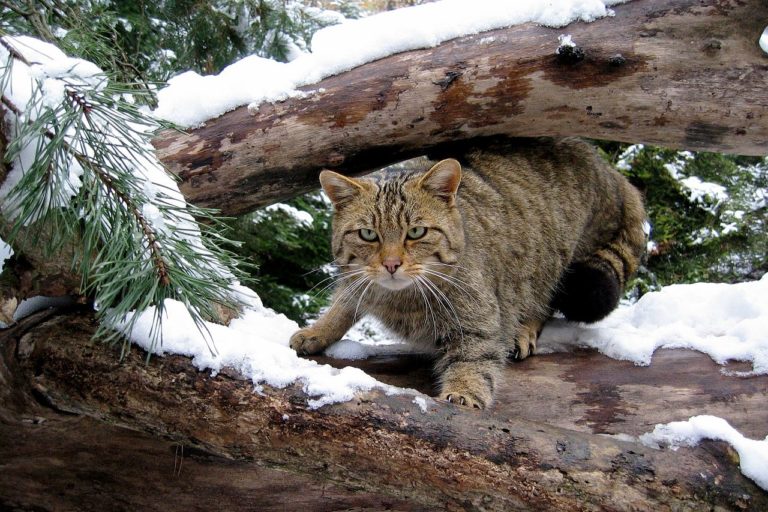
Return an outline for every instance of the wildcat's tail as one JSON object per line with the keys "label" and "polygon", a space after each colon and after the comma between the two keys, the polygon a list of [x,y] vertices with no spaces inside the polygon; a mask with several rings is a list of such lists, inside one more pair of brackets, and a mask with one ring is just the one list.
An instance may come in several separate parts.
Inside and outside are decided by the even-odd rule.
{"label": "wildcat's tail", "polygon": [[645,221],[645,213],[640,194],[627,180],[621,180],[621,192],[623,196],[623,203],[621,212],[622,220],[620,226],[611,240],[586,258],[572,262],[564,273],[552,302],[552,307],[562,312],[568,320],[588,323],[600,320],[609,314],[618,304],[628,280],[638,268],[641,258],[645,251],[646,240],[643,225]]}

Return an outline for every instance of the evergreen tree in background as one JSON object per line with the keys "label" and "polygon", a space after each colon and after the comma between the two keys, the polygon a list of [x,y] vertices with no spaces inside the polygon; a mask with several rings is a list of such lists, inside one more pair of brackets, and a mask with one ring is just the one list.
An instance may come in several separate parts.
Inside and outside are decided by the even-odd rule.
{"label": "evergreen tree in background", "polygon": [[285,62],[307,50],[312,34],[318,29],[358,15],[359,11],[349,1],[331,2],[340,12],[326,10],[293,0],[216,0],[203,2],[190,0],[162,0],[154,2],[142,0],[54,0],[42,2],[35,0],[10,1],[4,0],[0,2],[0,27],[5,33],[30,35],[58,45],[65,53],[92,61],[122,82],[163,81],[180,72],[191,70],[206,74],[214,74],[238,59],[252,54]]}
{"label": "evergreen tree in background", "polygon": [[768,270],[768,161],[763,158],[671,150],[655,147],[604,142],[599,144],[607,153],[609,158],[644,195],[651,228],[648,261],[637,282],[641,293],[661,285],[698,282],[735,282],[758,279]]}
{"label": "evergreen tree in background", "polygon": [[[132,1],[122,0],[0,1],[0,30],[6,33],[31,35],[56,44],[69,54],[90,60],[120,80],[151,91],[161,82],[185,70],[214,74],[241,57],[254,54],[286,62],[309,49],[312,34],[321,27],[376,11],[419,1],[350,0],[338,1],[218,0],[207,2],[184,0]],[[735,281],[759,278],[768,268],[768,237],[765,233],[768,216],[768,166],[763,159],[678,151],[614,143],[600,143],[608,159],[615,163],[645,195],[651,226],[651,249],[646,268],[636,282],[636,296],[659,285],[700,281]],[[244,242],[238,252],[255,264],[253,286],[266,305],[303,322],[319,311],[328,295],[330,208],[317,192],[229,221],[230,236]],[[138,100],[153,105],[152,95],[139,95]]]}

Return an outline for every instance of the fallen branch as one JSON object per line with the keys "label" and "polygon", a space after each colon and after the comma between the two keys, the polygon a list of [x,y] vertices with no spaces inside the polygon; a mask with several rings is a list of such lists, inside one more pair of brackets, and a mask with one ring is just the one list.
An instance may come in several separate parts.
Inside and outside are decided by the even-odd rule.
{"label": "fallen branch", "polygon": [[[431,150],[449,151],[457,143],[487,136],[529,137],[570,135],[681,148],[756,155],[768,154],[768,58],[756,44],[768,17],[768,4],[759,0],[636,0],[617,6],[615,17],[553,29],[527,24],[452,40],[434,48],[396,54],[303,88],[320,92],[274,104],[265,103],[252,112],[243,106],[186,133],[166,131],[154,140],[160,159],[182,179],[181,191],[193,204],[221,209],[225,214],[236,214],[316,188],[318,172],[329,167],[354,175]],[[558,35],[568,32],[583,54],[583,58],[558,58]]]}

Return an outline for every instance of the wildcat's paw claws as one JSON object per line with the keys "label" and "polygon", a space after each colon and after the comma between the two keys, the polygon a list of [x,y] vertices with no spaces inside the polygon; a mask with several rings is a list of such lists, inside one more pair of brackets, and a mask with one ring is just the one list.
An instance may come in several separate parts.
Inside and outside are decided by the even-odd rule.
{"label": "wildcat's paw claws", "polygon": [[448,402],[451,403],[467,407],[472,407],[478,409],[483,409],[483,405],[479,402],[473,399],[457,393],[448,393],[442,395],[441,399],[442,398]]}
{"label": "wildcat's paw claws", "polygon": [[516,343],[516,347],[512,353],[512,358],[515,360],[521,360],[525,359],[534,353],[536,347],[536,343],[524,343],[520,344]]}
{"label": "wildcat's paw claws", "polygon": [[301,355],[311,355],[320,353],[328,346],[327,342],[316,335],[312,335],[310,331],[302,329],[298,331],[291,336],[289,344],[291,348]]}
{"label": "wildcat's paw claws", "polygon": [[522,360],[533,354],[536,349],[538,334],[538,329],[529,325],[523,325],[515,343],[515,347],[512,353],[513,360]]}

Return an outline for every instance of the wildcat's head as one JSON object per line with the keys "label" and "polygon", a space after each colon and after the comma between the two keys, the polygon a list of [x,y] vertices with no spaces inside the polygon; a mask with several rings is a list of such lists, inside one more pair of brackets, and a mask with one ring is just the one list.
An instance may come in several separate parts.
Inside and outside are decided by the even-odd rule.
{"label": "wildcat's head", "polygon": [[456,206],[456,194],[461,178],[461,166],[456,160],[448,159],[438,163],[425,173],[405,173],[390,175],[373,175],[367,178],[351,179],[331,171],[324,171],[319,175],[322,186],[334,205],[332,248],[336,263],[341,267],[342,275],[359,276],[390,290],[404,289],[420,279],[433,279],[438,274],[449,274],[464,247],[464,234],[460,212]]}

